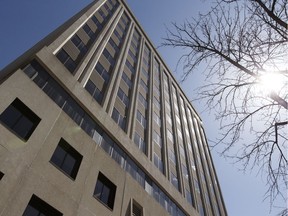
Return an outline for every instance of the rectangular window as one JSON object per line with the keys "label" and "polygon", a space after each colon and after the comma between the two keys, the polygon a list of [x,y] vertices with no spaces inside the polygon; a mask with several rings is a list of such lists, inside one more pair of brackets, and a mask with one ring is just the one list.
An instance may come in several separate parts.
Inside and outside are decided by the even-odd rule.
{"label": "rectangular window", "polygon": [[59,211],[44,201],[33,194],[23,214],[23,216],[62,216],[63,214]]}
{"label": "rectangular window", "polygon": [[118,97],[125,105],[127,108],[129,105],[129,99],[127,95],[125,94],[121,88],[119,88],[117,94]]}
{"label": "rectangular window", "polygon": [[161,148],[162,148],[162,140],[159,134],[155,131],[153,131],[153,139],[156,144]]}
{"label": "rectangular window", "polygon": [[176,189],[177,187],[177,190],[179,190],[179,186],[178,179],[176,175],[174,173],[170,172],[171,176],[170,177],[171,179],[170,180],[172,184],[173,184]]}
{"label": "rectangular window", "polygon": [[62,62],[67,69],[72,73],[74,72],[77,66],[73,59],[68,54],[64,49],[62,49],[56,54],[58,55],[56,55],[58,59]]}
{"label": "rectangular window", "polygon": [[[87,24],[86,24],[84,25],[83,25],[82,29],[83,27],[83,29],[90,38],[93,39],[95,38],[95,34]],[[92,18],[93,22],[95,17],[96,21],[98,19],[94,16]]]}
{"label": "rectangular window", "polygon": [[120,52],[119,51],[119,48],[112,38],[109,39],[109,44],[112,46],[116,53]]}
{"label": "rectangular window", "polygon": [[[93,18],[91,18],[93,22],[94,22],[97,27],[97,31],[100,31],[103,27],[101,23],[97,18],[95,15],[93,16],[91,17]],[[89,33],[88,35],[90,36]]]}
{"label": "rectangular window", "polygon": [[154,152],[154,164],[163,174],[163,163],[159,156]]}
{"label": "rectangular window", "polygon": [[112,114],[112,118],[124,131],[126,128],[126,118],[121,115],[118,111],[118,110],[114,108]]}
{"label": "rectangular window", "polygon": [[103,96],[103,92],[98,89],[94,83],[90,80],[88,80],[87,85],[86,83],[85,88],[96,101],[100,104],[102,102]]}
{"label": "rectangular window", "polygon": [[81,39],[75,34],[72,38],[71,40],[73,43],[79,50],[82,56],[83,55],[88,51],[88,49]]}
{"label": "rectangular window", "polygon": [[153,118],[156,123],[160,128],[161,126],[161,120],[159,116],[154,112],[153,115],[154,118]]}
{"label": "rectangular window", "polygon": [[73,179],[76,179],[77,174],[82,160],[83,156],[70,145],[63,139],[61,138],[51,158],[50,162],[61,170],[68,175]]}
{"label": "rectangular window", "polygon": [[0,179],[1,181],[4,176],[4,173],[0,171]]}
{"label": "rectangular window", "polygon": [[143,127],[145,130],[146,126],[146,120],[144,116],[143,116],[139,110],[137,110],[137,119]]}
{"label": "rectangular window", "polygon": [[106,84],[109,82],[110,76],[109,72],[105,70],[105,69],[100,62],[98,62],[95,67],[95,69],[104,80]]}
{"label": "rectangular window", "polygon": [[143,138],[136,132],[134,134],[134,142],[139,149],[143,152],[145,153],[146,145],[146,144]]}
{"label": "rectangular window", "polygon": [[116,192],[116,186],[105,176],[100,172],[99,171],[98,177],[95,188],[94,193],[94,197],[96,198],[108,207],[113,210]]}
{"label": "rectangular window", "polygon": [[169,140],[173,143],[174,138],[172,133],[168,128],[167,131],[167,136]]}
{"label": "rectangular window", "polygon": [[130,57],[134,60],[135,63],[137,60],[136,55],[135,57],[134,52],[133,54],[130,48],[128,52],[128,53]]}
{"label": "rectangular window", "polygon": [[141,71],[144,76],[144,78],[145,76],[148,81],[149,79],[149,75],[147,71],[142,67],[142,70]]}
{"label": "rectangular window", "polygon": [[17,135],[27,141],[32,134],[33,132],[36,128],[40,121],[40,118],[30,109],[21,101],[17,98],[1,113],[0,118],[0,122],[5,126],[15,133]]}
{"label": "rectangular window", "polygon": [[169,158],[172,163],[176,165],[176,157],[174,151],[171,150],[173,149],[169,149]]}
{"label": "rectangular window", "polygon": [[156,107],[160,110],[161,109],[161,105],[159,100],[158,100],[155,96],[153,101],[155,106]]}
{"label": "rectangular window", "polygon": [[189,176],[187,167],[183,164],[182,163],[182,168],[183,176],[188,182],[188,178]]}
{"label": "rectangular window", "polygon": [[128,60],[127,59],[125,63],[128,68],[131,72],[133,75],[135,73],[135,69],[134,68]]}
{"label": "rectangular window", "polygon": [[186,201],[187,199],[188,203],[191,203],[189,204],[193,205],[191,192],[189,190],[185,189]]}
{"label": "rectangular window", "polygon": [[110,64],[111,68],[112,66],[113,68],[115,61],[113,57],[106,48],[105,48],[103,52],[103,54],[107,60]]}
{"label": "rectangular window", "polygon": [[140,102],[145,108],[146,110],[147,108],[147,102],[143,95],[140,93],[139,94],[138,98]]}
{"label": "rectangular window", "polygon": [[122,77],[123,81],[126,83],[130,90],[131,86],[132,88],[132,83],[130,79],[124,71],[123,70]]}
{"label": "rectangular window", "polygon": [[133,200],[132,209],[132,216],[143,216],[142,211],[142,207],[137,203]]}
{"label": "rectangular window", "polygon": [[148,86],[147,85],[141,77],[140,84],[144,89],[147,95],[148,91]]}

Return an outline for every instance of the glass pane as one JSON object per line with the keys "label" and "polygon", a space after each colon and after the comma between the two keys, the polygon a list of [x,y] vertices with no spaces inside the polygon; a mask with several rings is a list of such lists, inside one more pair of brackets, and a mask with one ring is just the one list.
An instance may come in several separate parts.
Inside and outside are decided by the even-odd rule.
{"label": "glass pane", "polygon": [[101,196],[101,201],[107,204],[108,204],[109,195],[110,193],[110,189],[105,185],[104,184]]}
{"label": "glass pane", "polygon": [[58,145],[53,154],[51,160],[53,163],[59,167],[61,167],[61,163],[62,164],[66,154],[66,152],[63,148]]}
{"label": "glass pane", "polygon": [[25,139],[28,138],[29,134],[33,128],[34,124],[27,117],[23,116],[19,119],[19,120],[15,126],[14,124],[13,130],[20,136]]}
{"label": "glass pane", "polygon": [[11,128],[13,127],[13,126],[18,120],[22,115],[22,113],[17,109],[11,105],[0,115],[0,121],[1,121],[6,125]]}
{"label": "glass pane", "polygon": [[76,159],[71,156],[72,155],[67,154],[63,164],[62,167],[63,171],[64,171],[72,177],[71,175],[73,170],[76,163]]}
{"label": "glass pane", "polygon": [[102,182],[99,180],[98,180],[95,187],[94,194],[98,199],[100,199],[103,186],[104,186]]}
{"label": "glass pane", "polygon": [[38,216],[40,212],[36,209],[29,205],[28,205],[25,210],[23,214],[23,216]]}

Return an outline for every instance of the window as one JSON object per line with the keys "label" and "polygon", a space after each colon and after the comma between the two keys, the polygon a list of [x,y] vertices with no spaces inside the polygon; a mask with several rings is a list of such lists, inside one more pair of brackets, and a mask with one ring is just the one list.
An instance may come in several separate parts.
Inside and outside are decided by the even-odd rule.
{"label": "window", "polygon": [[154,118],[153,118],[156,123],[160,128],[161,126],[161,120],[159,116],[157,116],[159,115],[154,112],[153,115]]}
{"label": "window", "polygon": [[88,80],[87,85],[86,83],[85,88],[94,99],[99,103],[101,103],[103,98],[103,92],[98,89],[94,83],[90,80]]}
{"label": "window", "polygon": [[172,163],[176,165],[176,157],[174,151],[171,149],[169,149],[169,158]]}
{"label": "window", "polygon": [[145,130],[146,126],[146,120],[144,116],[143,116],[139,110],[137,110],[137,119],[143,127]]}
{"label": "window", "polygon": [[81,39],[78,37],[80,36],[74,35],[71,40],[75,46],[79,49],[80,52],[83,56],[88,50],[88,49]]}
{"label": "window", "polygon": [[36,196],[34,195],[33,194],[23,214],[23,216],[44,216],[42,215],[49,216],[62,216],[63,214],[53,207],[51,206],[47,203]]}
{"label": "window", "polygon": [[51,158],[50,162],[61,170],[72,178],[75,179],[77,175],[83,156],[78,152],[70,145],[63,139],[61,138]]}
{"label": "window", "polygon": [[4,176],[4,173],[0,171],[0,179],[1,181]]}
{"label": "window", "polygon": [[167,130],[167,136],[169,140],[173,143],[173,136],[172,132],[168,129]]}
{"label": "window", "polygon": [[115,35],[119,40],[120,42],[122,40],[122,36],[120,34],[115,27],[114,33]]}
{"label": "window", "polygon": [[132,74],[136,73],[135,72],[135,69],[134,68],[128,60],[127,59],[125,63],[127,67],[128,67]]}
{"label": "window", "polygon": [[100,172],[99,173],[98,178],[96,184],[94,192],[94,197],[96,198],[111,209],[113,209],[116,191],[116,186],[106,177]]}
{"label": "window", "polygon": [[106,16],[104,12],[103,12],[101,7],[98,11],[100,15],[103,19],[104,21],[106,17]]}
{"label": "window", "polygon": [[189,176],[187,167],[183,164],[182,165],[182,172],[184,177],[188,182],[188,178]]}
{"label": "window", "polygon": [[154,94],[155,95],[159,97],[160,97],[160,93],[161,95],[160,90],[155,84],[154,86],[154,92],[153,90]]}
{"label": "window", "polygon": [[180,156],[181,155],[184,159],[185,157],[185,153],[184,149],[182,145],[179,145]]}
{"label": "window", "polygon": [[91,17],[93,18],[91,18],[93,22],[94,22],[97,27],[97,30],[100,31],[103,27],[101,23],[97,18],[95,15],[93,16]]}
{"label": "window", "polygon": [[141,77],[140,84],[144,89],[147,94],[148,92],[148,86],[147,85]]}
{"label": "window", "polygon": [[105,48],[103,52],[103,54],[107,60],[110,64],[112,67],[114,65],[115,61],[113,57],[106,48]]}
{"label": "window", "polygon": [[163,163],[159,156],[154,152],[154,164],[163,174]]}
{"label": "window", "polygon": [[139,94],[138,98],[140,102],[145,108],[146,110],[147,108],[147,102],[143,95],[140,93]]}
{"label": "window", "polygon": [[144,76],[148,81],[149,79],[149,75],[147,71],[142,67],[142,70],[141,71]]}
{"label": "window", "polygon": [[99,74],[105,81],[106,85],[108,83],[110,78],[110,74],[105,69],[99,61],[95,67],[96,70]]}
{"label": "window", "polygon": [[120,52],[119,51],[119,49],[117,45],[111,37],[109,40],[109,44],[112,46],[116,53]]}
{"label": "window", "polygon": [[129,99],[127,95],[125,94],[121,88],[119,88],[117,94],[118,97],[125,105],[127,108],[129,105]]}
{"label": "window", "polygon": [[67,52],[62,49],[61,49],[56,56],[57,56],[57,57],[64,65],[71,73],[75,70],[77,66],[73,59],[68,54]]}
{"label": "window", "polygon": [[154,99],[154,103],[155,107],[157,107],[160,111],[161,107],[161,106],[159,101],[155,96]]}
{"label": "window", "polygon": [[177,176],[172,172],[170,172],[171,176],[170,175],[171,180],[170,178],[171,183],[175,186],[173,187],[177,188],[179,191],[179,185]]}
{"label": "window", "polygon": [[185,189],[186,201],[187,199],[188,203],[191,203],[189,204],[193,205],[191,192],[189,190]]}
{"label": "window", "polygon": [[161,148],[162,148],[162,141],[160,135],[155,131],[153,131],[153,139],[156,144]]}
{"label": "window", "polygon": [[143,215],[142,212],[142,207],[137,203],[133,200],[132,209],[132,216],[142,216]]}
{"label": "window", "polygon": [[144,140],[139,134],[135,132],[134,137],[134,142],[139,149],[143,152],[145,153],[146,145]]}
{"label": "window", "polygon": [[124,131],[126,127],[126,118],[121,115],[118,111],[118,110],[114,108],[112,114],[112,118]]}
{"label": "window", "polygon": [[130,90],[131,86],[132,88],[132,83],[130,79],[124,71],[123,70],[122,77],[123,81],[126,83]]}
{"label": "window", "polygon": [[36,128],[40,121],[40,118],[32,111],[22,102],[17,98],[1,113],[0,118],[0,122],[11,130],[17,135],[27,141],[33,132]]}
{"label": "window", "polygon": [[131,40],[131,45],[135,50],[136,52],[137,50],[137,46],[133,40]]}

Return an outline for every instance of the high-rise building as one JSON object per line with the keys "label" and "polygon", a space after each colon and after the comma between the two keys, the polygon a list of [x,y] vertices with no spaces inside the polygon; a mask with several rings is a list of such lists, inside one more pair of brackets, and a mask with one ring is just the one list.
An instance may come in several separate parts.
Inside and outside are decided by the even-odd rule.
{"label": "high-rise building", "polygon": [[124,0],[96,0],[61,26],[8,66],[1,72],[0,85],[0,215],[7,216],[23,215],[28,216],[40,215],[55,216],[65,215],[96,216],[153,216],[157,215],[188,216],[227,216],[223,199],[200,118],[126,4]]}

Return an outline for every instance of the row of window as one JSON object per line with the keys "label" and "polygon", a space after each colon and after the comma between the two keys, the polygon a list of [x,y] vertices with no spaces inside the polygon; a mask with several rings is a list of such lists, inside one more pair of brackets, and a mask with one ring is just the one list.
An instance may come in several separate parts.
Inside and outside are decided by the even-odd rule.
{"label": "row of window", "polygon": [[[109,4],[107,1],[92,17],[91,19],[96,26],[97,27],[94,31],[90,28],[88,24],[86,22],[82,27],[82,28],[89,38],[89,41],[85,44],[79,37],[81,29],[76,32],[72,37],[70,40],[75,46],[79,51],[79,53],[76,59],[73,59],[67,52],[64,47],[60,49],[56,56],[71,73],[75,73],[74,72],[78,65],[82,60],[84,56],[93,43],[105,24],[106,24],[113,13],[117,8],[119,4],[118,2],[113,4],[109,3],[114,6],[113,7],[112,11],[107,4]],[[97,17],[97,14],[101,14],[99,15],[104,19],[100,21]],[[107,14],[103,13],[103,9],[106,8]]]}
{"label": "row of window", "polygon": [[[117,97],[123,102],[124,108],[124,114],[121,114],[114,106],[112,114],[112,119],[118,124],[121,129],[125,131],[126,129],[126,113],[128,109],[130,101],[130,100],[127,94],[119,87],[117,94]],[[117,29],[120,29],[122,36],[120,40],[120,44],[121,43],[124,41],[124,37],[126,33],[130,21],[127,15],[125,14],[123,14],[117,26],[114,31],[114,34],[119,34]]]}
{"label": "row of window", "polygon": [[[163,190],[158,187],[152,179],[145,174],[141,168],[136,165],[133,161],[97,124],[76,102],[72,97],[68,95],[66,91],[51,77],[39,63],[34,60],[31,64],[24,68],[24,71],[36,84],[41,89],[65,112],[71,117],[73,121],[77,124],[105,151],[125,170],[152,196],[173,216],[179,215],[181,216],[185,215],[181,209],[165,194]],[[71,169],[71,175],[75,173],[75,169]]]}

